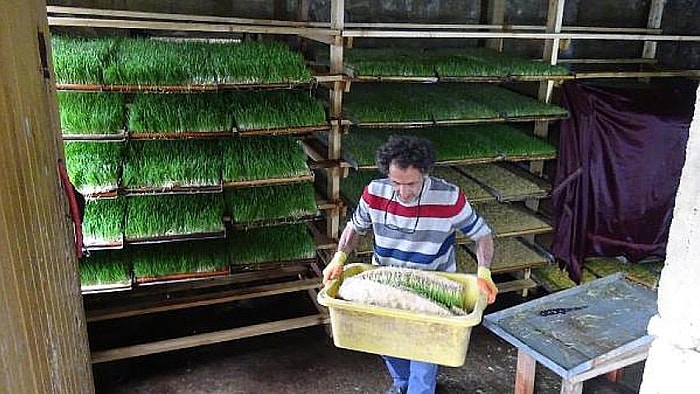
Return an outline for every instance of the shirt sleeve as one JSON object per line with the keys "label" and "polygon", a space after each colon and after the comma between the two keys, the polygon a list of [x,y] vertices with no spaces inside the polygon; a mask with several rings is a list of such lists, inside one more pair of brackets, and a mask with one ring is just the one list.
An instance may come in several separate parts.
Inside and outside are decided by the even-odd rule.
{"label": "shirt sleeve", "polygon": [[482,217],[474,210],[462,192],[460,191],[457,203],[459,207],[461,207],[458,214],[454,217],[454,227],[458,229],[470,239],[475,240],[492,233],[492,230]]}
{"label": "shirt sleeve", "polygon": [[356,232],[362,235],[366,234],[371,227],[372,223],[371,218],[369,211],[369,206],[367,202],[366,197],[368,194],[368,187],[364,187],[363,193],[353,214],[351,219],[351,223],[353,227]]}

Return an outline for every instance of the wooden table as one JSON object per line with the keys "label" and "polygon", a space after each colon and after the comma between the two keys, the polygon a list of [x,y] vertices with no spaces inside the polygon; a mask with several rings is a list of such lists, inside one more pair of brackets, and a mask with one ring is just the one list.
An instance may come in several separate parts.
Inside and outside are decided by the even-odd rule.
{"label": "wooden table", "polygon": [[650,289],[631,282],[621,274],[614,274],[567,290],[555,293],[485,316],[483,325],[519,349],[514,393],[534,393],[535,363],[539,362],[562,377],[561,393],[582,393],[583,382],[596,376],[613,371],[645,359],[652,339],[646,332],[649,319],[657,313],[657,294]]}

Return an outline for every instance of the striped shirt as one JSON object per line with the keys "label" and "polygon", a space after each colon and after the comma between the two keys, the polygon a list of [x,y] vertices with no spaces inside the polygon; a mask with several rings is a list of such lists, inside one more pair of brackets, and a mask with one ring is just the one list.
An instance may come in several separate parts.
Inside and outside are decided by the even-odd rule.
{"label": "striped shirt", "polygon": [[366,186],[351,220],[354,230],[363,235],[371,228],[374,234],[374,264],[453,272],[457,270],[454,251],[455,237],[454,231],[459,230],[473,240],[491,233],[491,229],[479,215],[474,211],[464,195],[457,186],[437,178],[427,176],[419,198],[409,203],[401,202],[388,178],[375,180]]}

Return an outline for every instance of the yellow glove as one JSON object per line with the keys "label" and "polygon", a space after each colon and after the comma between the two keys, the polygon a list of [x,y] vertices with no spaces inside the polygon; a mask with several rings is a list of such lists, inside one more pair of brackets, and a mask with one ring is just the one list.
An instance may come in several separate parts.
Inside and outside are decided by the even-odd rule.
{"label": "yellow glove", "polygon": [[345,252],[338,250],[334,255],[332,259],[324,269],[323,272],[323,284],[325,285],[328,281],[337,279],[342,272],[344,264],[347,259],[347,255]]}
{"label": "yellow glove", "polygon": [[488,304],[491,304],[495,301],[498,290],[491,277],[490,269],[485,267],[479,266],[477,272],[477,284],[482,292],[486,294],[488,300]]}

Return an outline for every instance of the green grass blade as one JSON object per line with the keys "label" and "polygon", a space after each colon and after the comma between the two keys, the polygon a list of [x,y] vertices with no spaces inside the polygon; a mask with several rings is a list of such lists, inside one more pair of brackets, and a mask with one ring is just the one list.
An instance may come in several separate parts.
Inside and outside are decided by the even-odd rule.
{"label": "green grass blade", "polygon": [[160,278],[175,275],[192,274],[221,271],[226,270],[230,263],[220,241],[206,241],[194,241],[140,246],[133,254],[135,276],[140,279],[147,278]]}
{"label": "green grass blade", "polygon": [[131,280],[131,262],[129,257],[123,250],[117,251],[95,251],[80,261],[80,278],[81,286],[91,286],[121,284],[129,284]]}
{"label": "green grass blade", "polygon": [[87,246],[94,245],[101,245],[121,243],[123,239],[125,205],[122,197],[113,199],[105,199],[87,200],[86,202],[84,219],[82,225],[84,241]]}
{"label": "green grass blade", "polygon": [[229,260],[235,265],[305,259],[313,258],[316,254],[316,246],[313,238],[304,224],[293,224],[278,226],[234,231],[227,241],[227,251],[229,255]]}
{"label": "green grass blade", "polygon": [[307,157],[302,147],[293,137],[265,136],[261,137],[248,137],[222,140],[223,159],[223,181],[228,182],[258,180],[276,178],[296,177],[309,174],[309,170],[306,163]]}
{"label": "green grass blade", "polygon": [[124,144],[117,142],[64,142],[64,148],[67,171],[70,179],[78,191],[84,194],[91,194],[112,191],[117,189],[122,163],[122,155]]}
{"label": "green grass blade", "polygon": [[150,140],[148,141],[130,141],[127,149],[123,175],[123,186],[129,188],[161,188],[184,187],[217,186],[221,184],[221,170],[222,158],[219,145],[215,142],[204,140]]}
{"label": "green grass blade", "polygon": [[290,128],[322,125],[326,124],[326,116],[323,103],[315,98],[307,91],[293,90],[277,90],[273,91],[261,91],[239,92],[233,99],[233,106],[238,130],[264,130]]}
{"label": "green grass blade", "polygon": [[234,125],[234,118],[233,109],[231,105],[232,93],[198,93],[196,94],[140,94],[136,95],[129,111],[129,130],[135,133],[192,133],[215,132],[231,132]]}
{"label": "green grass blade", "polygon": [[125,236],[130,239],[153,238],[167,236],[192,235],[206,233],[224,232],[223,217],[223,194],[196,194],[194,195],[168,195],[127,197],[127,210]]}
{"label": "green grass blade", "polygon": [[118,93],[58,91],[57,95],[62,133],[67,134],[116,134],[124,130],[126,108],[123,95]]}
{"label": "green grass blade", "polygon": [[284,83],[307,82],[311,79],[311,74],[305,64],[302,56],[280,43],[247,41],[239,43],[216,43],[185,41],[179,42],[137,38],[120,40],[115,57],[115,62],[107,66],[104,71],[105,83],[117,85],[169,85],[249,83]]}
{"label": "green grass blade", "polygon": [[227,210],[231,215],[235,223],[245,223],[250,222],[300,218],[318,213],[313,185],[309,183],[298,183],[289,185],[243,188],[229,189],[225,191],[225,199]]}
{"label": "green grass blade", "polygon": [[68,84],[88,84],[97,85],[102,84],[102,71],[107,61],[113,50],[115,40],[111,38],[75,38],[57,35],[51,38],[53,64],[54,68],[55,79],[57,83]]}

